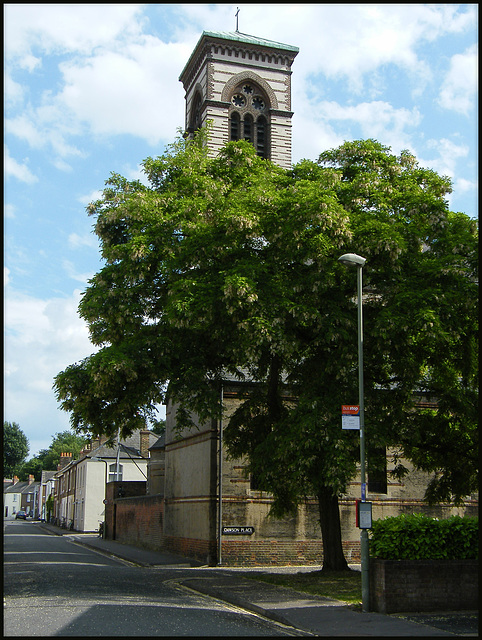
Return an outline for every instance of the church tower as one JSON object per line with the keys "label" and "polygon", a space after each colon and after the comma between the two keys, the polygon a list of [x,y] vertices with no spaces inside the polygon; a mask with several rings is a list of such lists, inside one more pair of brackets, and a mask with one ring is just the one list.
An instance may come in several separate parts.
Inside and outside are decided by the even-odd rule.
{"label": "church tower", "polygon": [[204,31],[179,78],[185,88],[186,110],[186,131],[189,136],[211,119],[213,125],[211,133],[210,146],[214,154],[228,141],[246,139],[253,144],[259,156],[270,159],[283,168],[291,168],[291,67],[299,48],[243,34],[238,31],[225,33]]}

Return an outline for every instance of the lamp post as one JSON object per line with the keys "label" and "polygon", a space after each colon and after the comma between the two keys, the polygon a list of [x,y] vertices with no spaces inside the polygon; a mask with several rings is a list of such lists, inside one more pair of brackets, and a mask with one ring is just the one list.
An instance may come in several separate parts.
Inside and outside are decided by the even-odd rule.
{"label": "lamp post", "polygon": [[[341,256],[338,260],[343,264],[357,267],[357,296],[358,318],[358,368],[359,390],[360,432],[360,452],[361,474],[361,502],[366,502],[366,467],[365,444],[364,405],[363,351],[363,325],[362,302],[362,270],[365,263],[366,259],[356,254],[349,253]],[[369,560],[368,539],[368,530],[365,528],[361,528],[360,532],[361,544],[362,604],[362,608],[365,613],[369,610],[369,571],[368,564]]]}

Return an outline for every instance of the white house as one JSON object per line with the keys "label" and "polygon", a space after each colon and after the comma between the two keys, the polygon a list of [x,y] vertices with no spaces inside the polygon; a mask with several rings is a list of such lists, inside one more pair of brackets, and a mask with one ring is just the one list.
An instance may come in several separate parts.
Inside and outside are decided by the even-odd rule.
{"label": "white house", "polygon": [[6,487],[4,483],[4,517],[14,516],[19,510],[25,510],[29,515],[34,515],[36,504],[36,496],[39,483],[35,483],[33,475],[30,475],[28,481],[23,481],[19,482],[18,477],[14,476],[13,480]]}
{"label": "white house", "polygon": [[86,447],[81,453],[79,459],[69,462],[58,471],[54,477],[56,484],[54,494],[54,515],[58,524],[83,532],[98,530],[100,522],[104,521],[105,511],[104,503],[106,483],[113,481],[147,481],[147,463],[149,455],[148,449],[158,440],[158,435],[146,430],[139,430],[129,438],[112,444],[107,442],[95,441]]}

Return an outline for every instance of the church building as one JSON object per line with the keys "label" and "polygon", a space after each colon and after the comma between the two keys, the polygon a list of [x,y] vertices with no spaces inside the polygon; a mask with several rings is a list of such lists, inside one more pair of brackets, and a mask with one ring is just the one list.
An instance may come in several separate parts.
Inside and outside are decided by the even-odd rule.
{"label": "church building", "polygon": [[298,51],[296,47],[253,37],[236,31],[228,33],[204,32],[179,78],[185,88],[186,108],[185,128],[189,135],[211,120],[213,126],[210,147],[214,156],[227,141],[245,139],[252,142],[259,156],[269,159],[283,168],[291,168],[291,67]]}
{"label": "church building", "polygon": [[[227,460],[222,441],[222,424],[216,421],[179,432],[176,426],[176,406],[167,402],[165,443],[161,453],[164,465],[163,512],[163,547],[210,564],[236,565],[265,564],[321,564],[322,544],[317,500],[306,498],[295,516],[278,519],[268,517],[271,501],[270,495],[260,490],[247,472],[243,460]],[[232,140],[246,139],[253,144],[258,154],[287,169],[291,167],[292,112],[291,97],[291,68],[298,51],[297,47],[250,36],[237,31],[226,33],[204,31],[179,78],[185,89],[186,108],[185,121],[186,135],[190,135],[211,120],[210,151],[215,156],[225,143]],[[441,516],[454,512],[447,506],[426,510],[422,500],[429,476],[413,471],[405,482],[390,480],[388,475],[368,485],[375,518],[423,509],[427,514]],[[349,562],[358,562],[360,555],[360,535],[356,525],[355,506],[360,494],[360,481],[356,478],[340,501],[340,513],[345,556]],[[226,378],[219,398],[225,408],[224,421],[235,411],[249,383]]]}
{"label": "church building", "polygon": [[[226,377],[220,390],[220,401],[224,408],[223,420],[197,424],[194,428],[178,430],[176,418],[177,407],[171,400],[166,403],[166,434],[151,447],[148,467],[147,496],[114,498],[117,483],[111,483],[105,522],[111,517],[116,540],[149,548],[168,550],[211,565],[244,566],[269,564],[318,565],[322,563],[323,552],[317,500],[308,496],[293,516],[277,519],[268,516],[273,497],[260,489],[246,470],[246,460],[228,460],[223,444],[223,427],[250,389],[250,383]],[[291,93],[291,68],[298,52],[297,47],[236,32],[203,32],[179,78],[184,87],[186,103],[185,124],[186,136],[192,136],[197,129],[210,122],[209,152],[215,156],[227,141],[244,139],[251,142],[259,155],[287,169],[291,167],[292,116]],[[422,499],[431,476],[414,470],[402,481],[390,477],[390,452],[386,452],[386,473],[368,478],[368,500],[372,503],[373,519],[413,512],[422,512],[430,516],[473,515],[477,513],[477,498],[473,495],[458,510],[451,505],[427,506]],[[360,478],[355,477],[340,500],[340,516],[344,553],[348,562],[360,562],[360,532],[356,523],[356,502],[360,497]]]}

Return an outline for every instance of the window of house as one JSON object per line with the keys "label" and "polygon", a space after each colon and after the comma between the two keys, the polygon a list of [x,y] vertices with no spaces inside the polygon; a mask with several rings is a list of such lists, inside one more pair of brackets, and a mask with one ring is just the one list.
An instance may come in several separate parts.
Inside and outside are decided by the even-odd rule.
{"label": "window of house", "polygon": [[262,90],[253,83],[242,83],[235,88],[231,97],[231,105],[229,110],[230,130],[230,140],[234,140],[245,139],[253,144],[259,157],[269,158],[269,126],[268,101]]}
{"label": "window of house", "polygon": [[119,475],[117,478],[117,465],[118,464],[114,463],[110,465],[109,466],[109,482],[117,481],[121,481],[122,480],[123,472],[123,465],[119,464]]}

